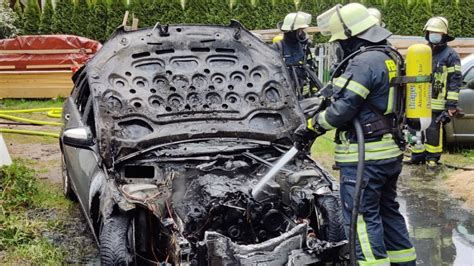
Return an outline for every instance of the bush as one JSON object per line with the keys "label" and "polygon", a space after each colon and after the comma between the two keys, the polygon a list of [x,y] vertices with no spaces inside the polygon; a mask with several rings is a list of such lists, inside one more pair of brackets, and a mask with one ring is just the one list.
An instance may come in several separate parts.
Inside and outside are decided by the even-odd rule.
{"label": "bush", "polygon": [[[187,0],[183,9],[182,0],[130,0],[130,6],[126,5],[125,0],[75,0],[79,3],[74,7],[71,0],[58,0],[53,18],[53,32],[60,33],[83,35],[97,40],[104,41],[122,23],[125,10],[130,10],[129,25],[133,15],[139,19],[139,27],[153,27],[157,21],[163,24],[188,23],[205,24],[221,24],[228,25],[231,19],[237,19],[247,28],[251,30],[256,29],[276,28],[276,24],[283,19],[287,13],[299,10],[313,14],[313,25],[316,25],[316,16],[337,4],[346,4],[353,0]],[[389,30],[398,35],[422,35],[424,25],[429,18],[435,15],[445,16],[449,21],[451,35],[459,37],[474,36],[474,15],[474,0],[460,0],[456,1],[444,0],[361,0],[368,7],[376,7],[382,12],[383,20]],[[20,5],[15,5],[15,11],[20,17],[15,21],[22,21]],[[326,37],[316,34],[314,39],[321,42],[328,41]],[[22,23],[19,30],[25,30]],[[48,31],[41,28],[42,34]],[[48,5],[46,1],[45,14]]]}
{"label": "bush", "polygon": [[91,13],[89,8],[89,4],[88,0],[76,0],[74,5],[73,12],[71,19],[71,32],[75,35],[87,37],[89,37],[90,33],[89,28],[90,30],[90,22],[89,20],[91,16]]}
{"label": "bush", "polygon": [[6,3],[0,5],[0,39],[13,37],[18,33],[18,29],[16,26],[16,21],[18,21],[18,17],[16,13],[6,4],[8,2],[4,2]]}
{"label": "bush", "polygon": [[20,207],[27,207],[32,205],[32,197],[37,191],[37,181],[34,176],[34,171],[21,164],[15,162],[9,166],[4,166],[0,168],[0,207],[3,213],[7,210],[14,210]]}
{"label": "bush", "polygon": [[29,34],[33,35],[39,33],[39,29],[41,12],[39,5],[37,1],[38,0],[28,0],[24,12],[24,20],[23,33],[25,34]]}
{"label": "bush", "polygon": [[123,19],[126,9],[126,5],[124,1],[125,0],[111,0],[110,8],[108,13],[107,22],[107,28],[106,35],[108,36],[115,31],[115,29],[121,25],[123,21]]}
{"label": "bush", "polygon": [[106,0],[96,0],[96,2],[91,8],[91,16],[89,20],[90,24],[89,31],[89,36],[93,39],[103,42],[107,39],[107,31],[108,11],[109,7]]}
{"label": "bush", "polygon": [[42,34],[50,34],[54,31],[52,30],[53,22],[54,11],[53,7],[52,2],[51,0],[46,0],[45,3],[42,14],[41,15],[41,20],[39,28],[39,32]]}
{"label": "bush", "polygon": [[[74,6],[72,0],[57,0],[55,10],[53,18],[53,32],[59,34],[71,34],[72,32],[71,18],[73,13]],[[83,22],[84,23],[88,21]]]}

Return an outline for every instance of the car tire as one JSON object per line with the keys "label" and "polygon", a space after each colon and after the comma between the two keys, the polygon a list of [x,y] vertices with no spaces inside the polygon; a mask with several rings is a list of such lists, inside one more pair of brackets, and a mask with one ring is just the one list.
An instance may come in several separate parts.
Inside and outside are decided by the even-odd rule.
{"label": "car tire", "polygon": [[128,232],[130,223],[130,219],[125,216],[112,216],[105,221],[102,227],[99,239],[100,243],[100,255],[101,265],[128,265],[132,263],[132,255],[130,251]]}
{"label": "car tire", "polygon": [[62,179],[63,195],[68,199],[77,202],[77,197],[72,187],[71,181],[67,169],[65,162],[64,156],[61,156]]}
{"label": "car tire", "polygon": [[341,241],[347,239],[345,234],[344,227],[344,222],[342,213],[341,202],[340,197],[338,193],[331,193],[333,194],[324,195],[318,198],[316,202],[318,209],[320,212],[323,219],[323,222],[320,227],[320,235],[322,239],[331,242],[336,242]]}

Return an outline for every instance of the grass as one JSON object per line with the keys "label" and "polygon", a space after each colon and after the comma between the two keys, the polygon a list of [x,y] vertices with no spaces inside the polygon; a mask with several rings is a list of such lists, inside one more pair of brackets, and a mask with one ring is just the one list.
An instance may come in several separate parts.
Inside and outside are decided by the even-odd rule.
{"label": "grass", "polygon": [[0,169],[0,249],[4,255],[0,257],[0,264],[14,265],[18,264],[49,265],[60,265],[66,254],[65,250],[62,246],[55,243],[54,238],[49,237],[53,232],[62,230],[64,219],[59,218],[68,216],[68,211],[73,204],[64,198],[60,187],[37,179],[35,171],[25,166],[28,162],[20,160],[16,160],[11,166],[5,166]]}
{"label": "grass", "polygon": [[317,138],[312,147],[311,150],[312,157],[318,161],[321,165],[335,177],[338,178],[340,172],[333,170],[333,166],[335,162],[334,159],[335,144],[334,142],[335,130],[333,130],[318,138]]}
{"label": "grass", "polygon": [[448,151],[443,153],[441,157],[441,161],[444,163],[462,167],[473,167],[474,169],[474,149],[464,148],[459,148],[461,149],[456,149],[453,151]]}
{"label": "grass", "polygon": [[18,99],[6,99],[0,100],[0,110],[6,110],[27,109],[41,108],[54,107],[62,107],[64,100],[65,99],[59,98],[56,99],[40,100]]}

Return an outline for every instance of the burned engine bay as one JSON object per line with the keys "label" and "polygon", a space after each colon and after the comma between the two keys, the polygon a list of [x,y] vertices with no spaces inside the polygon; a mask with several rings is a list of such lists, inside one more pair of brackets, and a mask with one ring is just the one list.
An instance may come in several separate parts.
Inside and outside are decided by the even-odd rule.
{"label": "burned engine bay", "polygon": [[333,259],[345,243],[344,238],[328,240],[327,227],[330,222],[336,224],[341,221],[329,221],[318,205],[317,198],[332,197],[337,185],[334,179],[317,165],[311,158],[306,156],[298,158],[284,168],[271,183],[266,186],[258,199],[253,199],[250,192],[256,183],[288,147],[281,145],[272,145],[268,142],[239,139],[210,139],[168,145],[138,156],[132,160],[123,163],[120,179],[126,184],[121,188],[126,190],[135,183],[140,184],[146,183],[157,186],[147,195],[154,195],[141,202],[137,202],[137,197],[131,196],[136,202],[154,210],[157,217],[168,230],[170,246],[174,243],[174,263],[190,263],[194,265],[215,265],[256,264],[265,262],[269,265],[301,265],[300,263],[319,262],[325,260],[322,254]]}

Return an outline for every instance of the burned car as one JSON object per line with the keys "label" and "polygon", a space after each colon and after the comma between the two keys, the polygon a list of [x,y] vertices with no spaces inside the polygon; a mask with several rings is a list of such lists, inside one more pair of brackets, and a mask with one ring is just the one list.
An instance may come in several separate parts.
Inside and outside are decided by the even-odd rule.
{"label": "burned car", "polygon": [[173,25],[127,31],[120,27],[94,58],[73,76],[75,86],[63,109],[64,125],[60,140],[63,159],[64,195],[79,202],[100,248],[101,263],[106,264],[124,264],[239,265],[301,265],[343,259],[346,244],[337,181],[307,154],[300,154],[282,169],[264,188],[258,198],[252,198],[251,190],[279,157],[292,147],[292,133],[305,119],[289,81],[288,74],[280,55],[234,20],[229,26]]}

